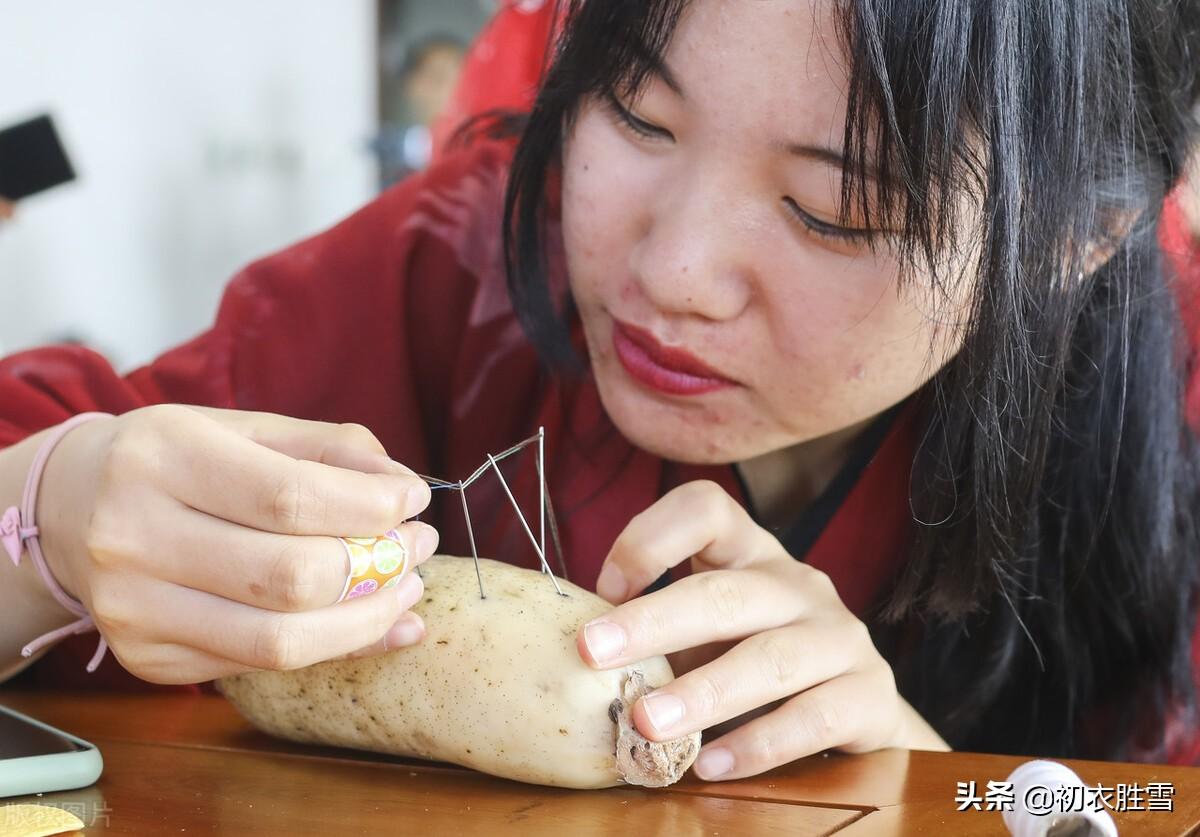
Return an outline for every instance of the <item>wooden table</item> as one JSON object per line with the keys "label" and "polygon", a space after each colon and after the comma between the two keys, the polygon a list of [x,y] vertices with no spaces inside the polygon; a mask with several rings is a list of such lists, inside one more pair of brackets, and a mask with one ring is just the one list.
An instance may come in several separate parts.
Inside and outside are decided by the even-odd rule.
{"label": "wooden table", "polygon": [[[708,784],[689,777],[669,789],[574,791],[523,785],[456,768],[330,748],[307,747],[274,740],[251,729],[222,698],[212,695],[73,695],[0,689],[0,703],[93,741],[106,759],[104,775],[93,788],[4,801],[66,805],[89,824],[86,835],[132,834],[327,835],[414,833],[433,835],[610,835],[614,834],[717,835],[839,835],[863,837],[916,834],[987,835],[1007,833],[997,811],[957,811],[957,783],[975,780],[981,796],[989,780],[1003,781],[1022,758],[973,754],[888,750],[860,756],[818,755],[752,779]],[[1200,831],[1200,768],[1075,761],[1069,763],[1089,785],[1173,783],[1173,810],[1113,813],[1122,835],[1176,835]]]}

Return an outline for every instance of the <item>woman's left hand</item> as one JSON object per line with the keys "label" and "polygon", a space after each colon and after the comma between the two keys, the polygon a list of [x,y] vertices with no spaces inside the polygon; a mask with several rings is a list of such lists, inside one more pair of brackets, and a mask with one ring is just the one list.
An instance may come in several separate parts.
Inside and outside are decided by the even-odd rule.
{"label": "woman's left hand", "polygon": [[[893,671],[874,646],[866,626],[845,607],[827,575],[791,557],[774,536],[754,523],[746,511],[717,484],[700,480],[676,488],[631,521],[615,542],[598,580],[598,593],[619,607],[582,627],[577,639],[581,657],[594,668],[614,668],[656,655],[669,654],[678,679],[640,700],[632,713],[639,731],[651,740],[669,740],[756,712],[757,716],[705,745],[694,769],[702,779],[735,779],[756,774],[827,748],[859,753],[887,747],[947,750],[948,746],[897,692]],[[626,601],[674,566],[690,558],[693,574],[659,591]]]}

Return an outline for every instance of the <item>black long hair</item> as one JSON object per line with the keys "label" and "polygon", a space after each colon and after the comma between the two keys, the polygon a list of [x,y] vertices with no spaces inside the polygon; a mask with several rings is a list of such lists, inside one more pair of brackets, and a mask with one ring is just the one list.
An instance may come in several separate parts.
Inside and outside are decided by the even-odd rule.
{"label": "black long hair", "polygon": [[[923,432],[912,469],[913,544],[905,572],[871,625],[905,696],[955,748],[1061,756],[1163,758],[1166,717],[1192,724],[1190,645],[1200,547],[1197,456],[1184,417],[1182,391],[1187,354],[1174,293],[1155,238],[1164,197],[1185,167],[1200,72],[1200,5],[1190,0],[994,0],[842,0],[839,21],[850,72],[841,212],[857,207],[868,228],[894,228],[905,275],[972,241],[982,253],[962,349],[922,390]],[[552,366],[575,363],[567,328],[570,300],[553,291],[545,253],[547,198],[571,121],[585,97],[636,93],[661,60],[688,0],[571,0],[563,33],[515,152],[506,203],[505,248],[511,296],[530,338]],[[963,188],[983,197],[978,227],[956,228],[950,209]],[[870,158],[879,174],[873,195],[859,175]],[[935,276],[935,290],[960,277]]]}

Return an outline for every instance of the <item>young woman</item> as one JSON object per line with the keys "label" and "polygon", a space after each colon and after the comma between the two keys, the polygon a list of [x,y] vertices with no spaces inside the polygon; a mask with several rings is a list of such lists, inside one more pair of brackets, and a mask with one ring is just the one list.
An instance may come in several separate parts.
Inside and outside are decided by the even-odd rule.
{"label": "young woman", "polygon": [[[15,503],[44,429],[86,409],[120,414],[74,427],[48,459],[39,504],[42,549],[62,588],[83,603],[126,671],[154,683],[193,683],[251,667],[287,667],[419,641],[422,625],[403,610],[422,593],[417,584],[335,605],[347,568],[335,536],[379,532],[422,511],[402,532],[416,553],[468,551],[458,505],[434,502],[410,470],[452,479],[545,425],[548,482],[562,530],[566,575],[621,605],[579,631],[580,655],[599,668],[669,652],[681,677],[637,705],[637,724],[653,739],[710,729],[696,772],[709,779],[744,777],[829,747],[858,752],[890,746],[1185,761],[1195,757],[1191,646],[1195,617],[1197,466],[1182,397],[1191,363],[1172,283],[1155,239],[1163,199],[1186,159],[1200,25],[1192,5],[1076,0],[1044,15],[1041,4],[613,0],[572,5],[556,57],[517,143],[479,141],[323,234],[252,266],[232,281],[212,330],[123,379],[94,354],[64,347],[20,355],[0,363],[0,495]],[[70,621],[26,564],[4,568],[7,660],[35,634]],[[478,482],[469,495],[480,552],[531,566],[534,559],[499,485]],[[92,676],[81,671],[96,637],[64,641],[23,676],[56,684],[133,681],[110,659]],[[537,477],[528,458],[509,479],[520,501],[536,509]]]}

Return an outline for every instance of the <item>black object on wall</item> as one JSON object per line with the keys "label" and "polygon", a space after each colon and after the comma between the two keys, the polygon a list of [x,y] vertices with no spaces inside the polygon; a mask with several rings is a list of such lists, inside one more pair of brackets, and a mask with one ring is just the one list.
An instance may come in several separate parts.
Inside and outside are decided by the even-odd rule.
{"label": "black object on wall", "polygon": [[0,131],[0,197],[15,201],[74,180],[76,175],[64,149],[51,117],[42,115]]}

